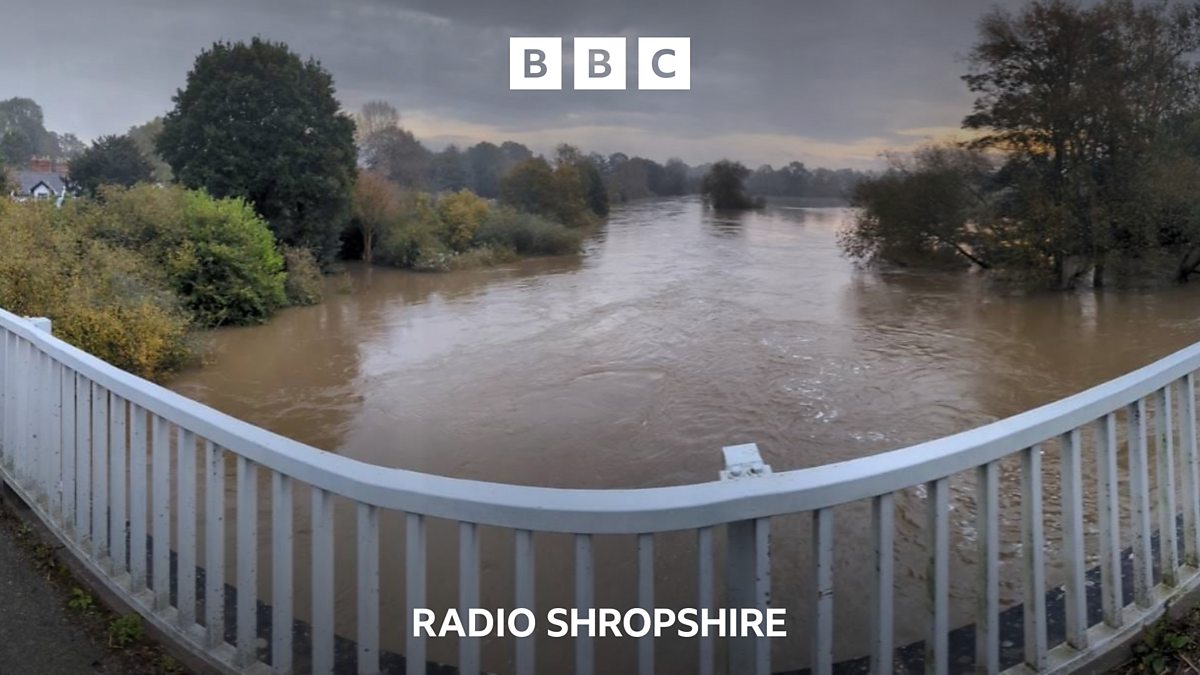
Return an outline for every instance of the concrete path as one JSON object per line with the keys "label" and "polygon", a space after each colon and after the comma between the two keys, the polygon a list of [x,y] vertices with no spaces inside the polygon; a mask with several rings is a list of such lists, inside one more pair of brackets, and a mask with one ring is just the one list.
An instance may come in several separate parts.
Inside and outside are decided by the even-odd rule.
{"label": "concrete path", "polygon": [[12,521],[0,523],[0,675],[86,675],[92,673],[122,673],[106,645],[96,643],[66,606],[62,591],[38,573],[30,552],[16,540],[14,529],[16,525]]}

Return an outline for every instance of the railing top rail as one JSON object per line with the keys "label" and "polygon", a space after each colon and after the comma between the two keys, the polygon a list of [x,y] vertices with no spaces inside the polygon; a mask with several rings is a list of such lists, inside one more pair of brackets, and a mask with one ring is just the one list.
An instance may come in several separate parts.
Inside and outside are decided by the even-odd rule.
{"label": "railing top rail", "polygon": [[801,512],[829,507],[907,488],[986,464],[1079,427],[1134,402],[1200,368],[1200,342],[1142,368],[1069,397],[987,425],[920,444],[859,459],[742,480],[639,489],[561,489],[466,480],[368,464],[307,445],[244,422],[122,370],[33,327],[28,321],[0,308],[0,326],[34,344],[57,361],[126,400],[258,464],[333,493],[383,508],[516,529],[586,533],[637,533],[691,529],[751,518]]}

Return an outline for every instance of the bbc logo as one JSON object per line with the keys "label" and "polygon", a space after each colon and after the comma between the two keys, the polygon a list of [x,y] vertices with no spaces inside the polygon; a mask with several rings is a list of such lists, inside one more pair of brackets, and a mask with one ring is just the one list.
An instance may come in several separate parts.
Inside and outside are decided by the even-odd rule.
{"label": "bbc logo", "polygon": [[[623,90],[627,89],[626,37],[575,37],[573,52],[574,90]],[[639,37],[637,51],[638,90],[690,90],[690,37]],[[561,90],[563,72],[562,37],[510,37],[510,90]]]}

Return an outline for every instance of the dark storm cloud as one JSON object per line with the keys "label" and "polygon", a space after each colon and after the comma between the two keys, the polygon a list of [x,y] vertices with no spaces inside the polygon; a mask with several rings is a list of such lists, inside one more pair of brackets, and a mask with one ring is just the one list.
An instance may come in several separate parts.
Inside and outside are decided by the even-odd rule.
{"label": "dark storm cloud", "polygon": [[[319,58],[334,74],[342,103],[352,109],[375,97],[393,101],[417,133],[435,143],[511,136],[543,149],[561,138],[606,152],[622,149],[661,158],[674,153],[696,162],[731,154],[752,163],[791,158],[831,165],[862,165],[885,146],[913,144],[921,135],[956,127],[971,101],[959,78],[977,19],[991,3],[970,1],[822,0],[711,1],[707,0],[575,2],[557,0],[487,1],[445,0],[286,0],[178,2],[127,0],[102,3],[66,0],[47,15],[44,7],[25,3],[6,9],[0,28],[0,97],[27,95],[44,104],[49,128],[91,136],[120,131],[166,110],[198,51],[216,39],[238,40],[257,35],[287,42],[296,51]],[[508,92],[506,39],[513,35],[623,35],[629,38],[629,61],[634,64],[637,36],[684,35],[692,37],[692,92]]]}

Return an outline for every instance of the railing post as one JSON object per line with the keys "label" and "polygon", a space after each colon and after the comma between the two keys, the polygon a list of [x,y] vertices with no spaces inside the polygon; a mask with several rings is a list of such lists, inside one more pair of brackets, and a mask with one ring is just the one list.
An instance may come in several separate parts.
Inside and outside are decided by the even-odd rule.
{"label": "railing post", "polygon": [[[758,518],[729,523],[727,527],[728,542],[727,553],[727,607],[732,608],[756,608],[765,613],[770,599],[770,565],[769,552],[770,518]],[[768,638],[736,637],[730,639],[728,652],[729,672],[765,675],[770,674],[770,644]],[[770,474],[772,468],[763,461],[755,443],[723,447],[725,467],[720,473],[721,481],[750,479]]]}

